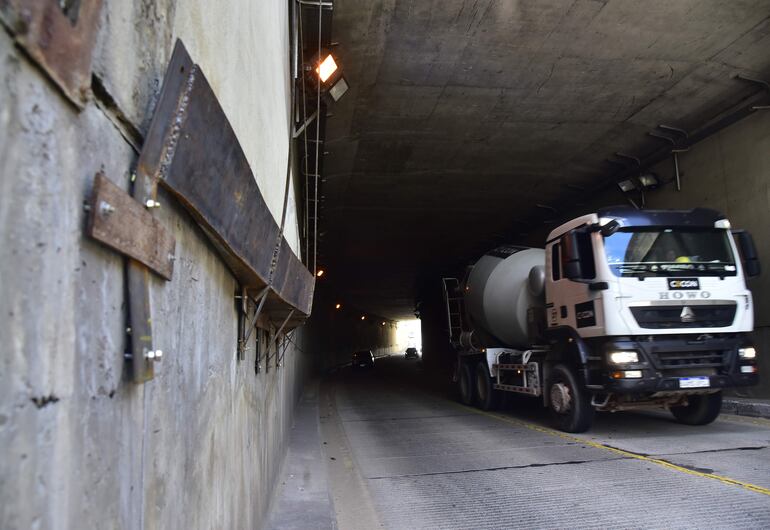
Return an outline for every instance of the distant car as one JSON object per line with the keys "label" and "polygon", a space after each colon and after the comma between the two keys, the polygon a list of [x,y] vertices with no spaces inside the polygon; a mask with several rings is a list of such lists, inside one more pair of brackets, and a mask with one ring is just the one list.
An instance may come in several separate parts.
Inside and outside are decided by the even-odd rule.
{"label": "distant car", "polygon": [[406,349],[405,354],[405,358],[408,359],[415,359],[419,358],[418,350],[414,347],[410,347]]}
{"label": "distant car", "polygon": [[352,369],[354,370],[370,368],[374,368],[375,362],[373,353],[369,350],[361,350],[353,353],[351,365]]}

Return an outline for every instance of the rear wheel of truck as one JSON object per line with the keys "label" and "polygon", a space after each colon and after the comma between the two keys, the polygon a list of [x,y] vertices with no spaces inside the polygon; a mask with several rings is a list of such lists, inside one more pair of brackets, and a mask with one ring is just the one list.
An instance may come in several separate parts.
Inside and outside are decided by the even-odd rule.
{"label": "rear wheel of truck", "polygon": [[705,425],[714,421],[720,415],[722,404],[722,393],[718,392],[713,394],[688,396],[688,405],[671,407],[670,410],[678,422],[689,425]]}
{"label": "rear wheel of truck", "polygon": [[474,374],[469,363],[461,361],[459,366],[458,381],[459,396],[460,402],[466,405],[472,405],[474,400],[475,391],[474,384]]}
{"label": "rear wheel of truck", "polygon": [[563,364],[559,364],[554,367],[551,373],[550,382],[548,389],[551,414],[557,428],[566,432],[577,433],[587,431],[591,426],[594,416],[594,410],[590,402],[590,395],[579,383],[576,375],[573,370]]}
{"label": "rear wheel of truck", "polygon": [[476,366],[475,375],[476,373],[475,398],[476,405],[483,410],[492,410],[496,408],[499,402],[499,397],[500,391],[493,388],[493,380],[489,374],[487,366],[484,361],[480,361]]}

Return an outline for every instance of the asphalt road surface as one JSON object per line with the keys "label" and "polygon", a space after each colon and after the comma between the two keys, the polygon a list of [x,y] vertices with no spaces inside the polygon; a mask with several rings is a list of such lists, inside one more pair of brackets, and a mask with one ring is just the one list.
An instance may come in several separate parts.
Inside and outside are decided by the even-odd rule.
{"label": "asphalt road surface", "polygon": [[697,427],[676,424],[667,412],[599,414],[590,433],[572,436],[550,429],[546,412],[529,398],[515,398],[499,411],[488,413],[453,402],[443,385],[431,384],[419,361],[393,357],[379,360],[375,370],[356,374],[345,369],[322,384],[321,429],[330,466],[331,492],[340,529],[377,527],[395,529],[432,528],[770,528],[770,420],[723,415],[712,425]]}

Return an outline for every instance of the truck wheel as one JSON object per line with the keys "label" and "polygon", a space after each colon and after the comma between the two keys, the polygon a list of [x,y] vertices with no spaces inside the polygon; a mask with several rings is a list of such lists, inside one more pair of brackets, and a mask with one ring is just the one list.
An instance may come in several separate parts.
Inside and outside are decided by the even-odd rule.
{"label": "truck wheel", "polygon": [[562,364],[553,367],[548,388],[551,413],[557,428],[566,432],[577,433],[587,431],[591,426],[594,416],[594,410],[590,402],[589,393],[578,383],[578,379],[573,370]]}
{"label": "truck wheel", "polygon": [[487,366],[484,361],[480,361],[476,366],[475,375],[476,373],[476,391],[475,395],[476,399],[476,405],[483,410],[493,410],[498,406],[500,391],[493,388],[493,380],[489,374]]}
{"label": "truck wheel", "polygon": [[472,405],[475,393],[473,372],[468,362],[461,362],[460,364],[458,378],[459,398],[461,403],[465,405]]}
{"label": "truck wheel", "polygon": [[722,393],[718,392],[713,394],[688,396],[688,405],[671,407],[670,410],[679,423],[690,425],[705,425],[714,421],[720,415],[722,404]]}

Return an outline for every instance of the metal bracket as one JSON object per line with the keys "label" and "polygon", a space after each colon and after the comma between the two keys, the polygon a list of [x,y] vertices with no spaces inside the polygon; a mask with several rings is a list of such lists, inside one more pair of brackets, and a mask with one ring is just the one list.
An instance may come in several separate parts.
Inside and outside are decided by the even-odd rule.
{"label": "metal bracket", "polygon": [[269,291],[269,287],[264,287],[253,301],[256,307],[255,313],[246,326],[246,321],[248,318],[248,302],[250,299],[245,288],[241,290],[241,295],[235,297],[241,302],[239,326],[238,348],[237,352],[239,361],[245,360],[246,351],[248,350],[248,342],[252,333],[255,328]]}
{"label": "metal bracket", "polygon": [[292,138],[298,138],[303,132],[313,121],[318,116],[318,112],[316,110],[311,116],[307,118],[305,122],[297,129],[292,133]]}
{"label": "metal bracket", "polygon": [[740,74],[736,74],[735,78],[744,81],[760,85],[762,87],[770,93],[770,84],[766,81],[759,79],[753,78]]}
{"label": "metal bracket", "polygon": [[[276,359],[278,358],[278,350],[279,348],[278,341],[283,330],[293,315],[295,310],[291,310],[275,333],[270,342],[266,354],[266,370],[267,372],[271,356],[271,352],[273,348],[274,344],[276,349],[275,355]],[[276,367],[280,366],[277,361]]]}
{"label": "metal bracket", "polygon": [[[674,138],[654,131],[646,133],[650,136],[669,142],[672,146],[671,154],[672,154],[674,165],[676,190],[681,192],[681,176],[679,166],[678,153],[686,152],[690,149],[688,147],[676,148],[677,142]],[[687,132],[681,129],[663,125],[659,125],[658,127],[665,130],[668,130],[681,135],[686,139],[688,138]]]}
{"label": "metal bracket", "polygon": [[641,161],[638,157],[624,153],[620,152],[614,152],[615,156],[633,161],[637,166],[637,167],[641,167]]}
{"label": "metal bracket", "polygon": [[1,0],[0,5],[0,17],[16,40],[62,91],[68,99],[80,109],[84,107],[90,92],[92,55],[103,0],[81,0],[77,2],[69,2],[53,0]]}
{"label": "metal bracket", "polygon": [[329,1],[325,1],[319,0],[315,1],[311,0],[296,0],[298,4],[306,6],[323,8],[326,9],[333,10],[333,3]]}
{"label": "metal bracket", "polygon": [[95,177],[91,197],[87,207],[88,217],[86,234],[103,244],[142,263],[167,280],[171,280],[175,258],[175,238],[148,210],[158,204],[154,199],[148,199],[143,203],[136,200],[106,177],[103,172],[98,172]]}
{"label": "metal bracket", "polygon": [[293,338],[288,335],[293,334],[293,330],[285,335],[285,342],[281,352],[280,356],[277,360],[277,367],[281,367],[283,365],[283,361],[285,353],[289,346],[293,342]]}

